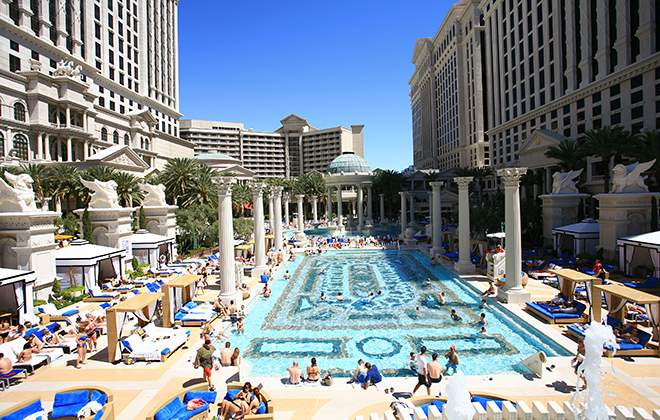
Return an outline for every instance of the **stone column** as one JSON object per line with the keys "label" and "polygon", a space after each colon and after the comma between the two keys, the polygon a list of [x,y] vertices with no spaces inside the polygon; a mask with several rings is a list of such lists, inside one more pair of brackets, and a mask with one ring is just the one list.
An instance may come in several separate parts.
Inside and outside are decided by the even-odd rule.
{"label": "stone column", "polygon": [[519,191],[520,179],[526,172],[527,168],[505,168],[497,171],[497,173],[502,179],[505,189],[505,224],[506,246],[505,276],[506,282],[498,294],[498,299],[508,303],[514,303],[519,304],[529,301],[531,295],[522,287],[522,277],[521,273],[522,261],[521,226],[520,203],[520,193]]}
{"label": "stone column", "polygon": [[298,194],[297,196],[296,194],[297,202],[297,214],[298,212],[297,221],[297,227],[298,233],[304,233],[304,194]]}
{"label": "stone column", "polygon": [[458,230],[459,238],[459,259],[455,264],[455,269],[458,273],[463,274],[474,273],[475,267],[470,258],[470,216],[469,193],[469,185],[472,181],[474,177],[457,177],[453,179],[458,185],[459,217]]}
{"label": "stone column", "polygon": [[439,180],[434,182],[430,182],[430,186],[432,187],[432,202],[430,207],[432,210],[432,244],[431,255],[433,256],[442,252],[442,231],[441,208],[441,202],[440,191],[442,183]]}
{"label": "stone column", "polygon": [[290,195],[289,193],[284,193],[282,196],[283,203],[284,209],[284,224],[288,227],[290,223],[289,213]]}
{"label": "stone column", "polygon": [[327,191],[326,203],[325,216],[328,223],[329,223],[331,218],[332,212],[332,193],[331,188],[328,188]]}
{"label": "stone column", "polygon": [[46,134],[45,137],[45,146],[44,144],[45,150],[45,159],[50,161],[51,160],[52,160],[51,150],[50,139],[50,135]]}
{"label": "stone column", "polygon": [[263,197],[263,190],[264,188],[262,184],[255,184],[252,186],[253,202],[254,228],[254,236],[255,266],[252,275],[257,276],[263,273],[267,268],[266,263],[265,240],[264,214]]}
{"label": "stone column", "polygon": [[407,228],[407,192],[399,192],[401,199],[400,223],[401,233],[400,237],[405,239],[405,235]]}
{"label": "stone column", "polygon": [[364,203],[364,194],[362,185],[357,185],[357,207],[358,225],[358,229],[360,230],[364,228],[364,209],[363,211]]}
{"label": "stone column", "polygon": [[66,144],[67,152],[67,162],[72,162],[73,160],[73,155],[72,138],[68,136]]}
{"label": "stone column", "polygon": [[615,70],[617,71],[626,67],[631,61],[631,28],[630,21],[631,19],[630,0],[616,0],[616,20],[617,34],[612,34],[610,35],[617,38],[613,46],[617,52],[617,62]]}
{"label": "stone column", "polygon": [[341,228],[342,226],[343,228],[342,211],[342,186],[338,184],[337,189],[337,226]]}
{"label": "stone column", "polygon": [[274,208],[273,195],[272,190],[269,194],[268,201],[269,220],[270,230],[271,228],[271,233],[273,233],[274,227]]}
{"label": "stone column", "polygon": [[381,224],[385,223],[385,211],[384,198],[384,194],[380,193],[382,194],[379,194],[379,210],[380,222]]}
{"label": "stone column", "polygon": [[312,204],[312,222],[316,224],[317,222],[318,224],[318,207],[317,209],[318,203],[318,196],[311,196]]}
{"label": "stone column", "polygon": [[218,205],[219,235],[220,255],[221,277],[220,276],[221,288],[220,297],[224,304],[228,304],[232,301],[238,306],[242,300],[241,292],[236,289],[236,278],[234,248],[233,242],[234,236],[231,192],[232,192],[233,181],[222,181],[218,183]]}
{"label": "stone column", "polygon": [[273,213],[274,221],[273,233],[274,235],[274,245],[277,251],[282,250],[283,246],[282,218],[282,193],[283,187],[277,186],[272,187],[273,199],[274,215]]}
{"label": "stone column", "polygon": [[43,143],[45,135],[44,133],[38,133],[37,138],[37,159],[39,160],[44,160]]}
{"label": "stone column", "polygon": [[656,39],[655,34],[658,29],[657,26],[659,23],[655,21],[656,12],[656,8],[660,7],[657,3],[657,1],[652,1],[639,1],[639,27],[636,34],[639,39],[640,45],[640,58],[648,57],[654,53],[656,46]]}
{"label": "stone column", "polygon": [[409,192],[408,196],[410,200],[410,210],[409,208],[410,214],[409,218],[410,220],[410,224],[414,224],[415,222],[415,205],[414,201],[415,199],[415,195],[414,191],[410,191],[412,192]]}
{"label": "stone column", "polygon": [[372,185],[370,182],[366,183],[367,189],[367,224],[368,226],[372,226],[374,222],[373,221],[373,200]]}

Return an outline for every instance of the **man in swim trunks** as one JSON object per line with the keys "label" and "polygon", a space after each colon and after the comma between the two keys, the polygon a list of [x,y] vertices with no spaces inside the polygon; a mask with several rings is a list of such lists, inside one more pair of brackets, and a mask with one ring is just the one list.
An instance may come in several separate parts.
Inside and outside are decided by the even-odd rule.
{"label": "man in swim trunks", "polygon": [[203,367],[203,379],[208,382],[208,386],[210,391],[214,391],[215,387],[213,386],[211,377],[212,373],[213,363],[213,354],[215,349],[212,345],[210,340],[206,339],[203,345],[197,352],[196,357],[194,363],[194,368]]}
{"label": "man in swim trunks", "polygon": [[227,341],[224,348],[220,350],[220,362],[222,366],[231,366],[231,359],[232,355],[231,344],[229,341]]}
{"label": "man in swim trunks", "polygon": [[440,383],[442,378],[442,369],[440,363],[437,361],[438,357],[438,353],[432,353],[432,361],[428,363],[427,367],[429,375],[429,379],[431,384]]}
{"label": "man in swim trunks", "polygon": [[413,394],[418,390],[420,386],[424,385],[427,389],[428,396],[431,394],[430,385],[431,387],[428,376],[428,364],[426,354],[427,348],[424,346],[422,346],[419,353],[416,358],[417,371],[418,377],[418,382],[414,388]]}

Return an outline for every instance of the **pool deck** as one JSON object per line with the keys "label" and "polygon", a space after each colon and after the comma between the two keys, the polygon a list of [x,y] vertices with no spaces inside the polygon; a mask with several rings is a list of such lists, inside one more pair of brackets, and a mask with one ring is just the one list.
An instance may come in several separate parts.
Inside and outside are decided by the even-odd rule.
{"label": "pool deck", "polygon": [[[64,388],[94,384],[105,386],[114,393],[116,419],[143,419],[167,397],[183,387],[201,382],[201,371],[192,369],[191,361],[200,345],[199,328],[189,328],[192,332],[187,346],[176,351],[167,361],[160,363],[138,363],[129,366],[122,364],[113,365],[106,362],[105,346],[106,335],[99,340],[100,351],[92,354],[86,365],[79,371],[72,366],[76,356],[68,355],[49,366],[41,368],[27,379],[0,394],[0,411],[28,399],[41,398],[46,407],[51,406],[54,393]],[[276,419],[352,419],[359,414],[367,417],[372,412],[382,413],[388,409],[391,397],[382,390],[393,387],[395,391],[412,391],[417,378],[385,378],[377,389],[364,390],[347,384],[339,377],[331,387],[307,385],[293,387],[281,385],[281,378],[262,378],[245,375],[249,369],[242,368],[241,380],[250,380],[253,384],[262,383],[276,404]],[[654,409],[660,407],[660,358],[603,359],[603,386],[606,403],[611,406],[622,405]],[[516,400],[562,401],[570,399],[576,383],[576,377],[570,365],[570,357],[552,357],[547,364],[556,366],[550,371],[546,371],[541,379],[513,373],[467,377],[470,390],[495,392]],[[545,324],[517,306],[505,305],[518,316],[571,351],[575,350],[576,342],[563,335],[564,327]],[[531,291],[533,299],[548,299],[557,291],[531,278],[526,289]],[[225,380],[236,373],[236,368],[224,368],[213,378],[218,390],[223,393]],[[469,276],[464,279],[481,290],[485,290],[487,284],[483,276]],[[433,393],[444,392],[445,380],[439,386],[434,384]],[[206,294],[210,296],[217,294],[217,286],[213,286]],[[427,392],[422,387],[416,395],[423,395]],[[253,288],[253,296],[260,286],[256,283]],[[222,321],[215,321],[214,325],[220,325]]]}

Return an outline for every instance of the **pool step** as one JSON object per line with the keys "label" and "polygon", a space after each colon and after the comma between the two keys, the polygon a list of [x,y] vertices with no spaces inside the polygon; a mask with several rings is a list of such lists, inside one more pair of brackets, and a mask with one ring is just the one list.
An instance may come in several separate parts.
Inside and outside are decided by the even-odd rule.
{"label": "pool step", "polygon": [[[480,403],[472,403],[475,410],[474,420],[578,420],[579,416],[573,407],[566,401],[561,403],[555,401],[543,402],[534,400],[530,406],[524,402],[520,402],[514,406],[510,401],[503,401],[501,410],[494,401],[489,401],[485,409]],[[609,420],[660,420],[660,409],[655,409],[652,413],[642,408],[636,407],[631,408],[623,406],[607,407]],[[416,407],[412,416],[412,420],[448,420],[446,414],[440,412],[436,406],[430,404],[427,415],[420,407]],[[381,415],[377,413],[371,413],[368,420],[396,420],[395,416],[390,410]],[[363,416],[357,416],[354,420],[364,420]]]}

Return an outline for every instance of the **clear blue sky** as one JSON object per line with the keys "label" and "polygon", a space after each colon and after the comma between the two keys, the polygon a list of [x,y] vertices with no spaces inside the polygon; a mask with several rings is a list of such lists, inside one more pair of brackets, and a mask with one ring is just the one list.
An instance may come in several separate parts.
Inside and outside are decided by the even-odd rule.
{"label": "clear blue sky", "polygon": [[445,0],[337,0],[333,1],[303,0],[268,1],[264,0],[219,1],[214,0],[187,0],[179,2],[180,81],[181,111],[186,118],[244,122],[247,127],[259,130],[273,130],[279,127],[280,119],[293,112],[308,119],[312,125],[320,128],[365,124],[365,154],[372,167],[403,169],[412,163],[411,118],[408,95],[408,81],[414,68],[411,61],[416,38],[434,35],[452,2]]}

